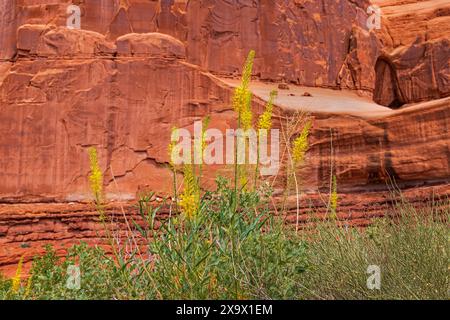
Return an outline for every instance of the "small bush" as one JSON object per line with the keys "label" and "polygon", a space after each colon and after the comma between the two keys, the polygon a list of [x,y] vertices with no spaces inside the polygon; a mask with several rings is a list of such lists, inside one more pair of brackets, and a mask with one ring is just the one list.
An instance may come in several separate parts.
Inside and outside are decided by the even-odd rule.
{"label": "small bush", "polygon": [[[449,278],[448,267],[449,256],[448,247],[448,227],[445,221],[448,221],[448,208],[445,214],[438,216],[430,215],[431,211],[419,213],[409,206],[407,210],[402,209],[402,214],[396,221],[386,218],[375,221],[373,225],[364,230],[353,228],[338,228],[335,223],[326,223],[319,225],[310,242],[307,251],[308,261],[311,267],[303,274],[302,285],[304,294],[300,294],[298,298],[320,299],[448,299]],[[366,271],[370,265],[380,266],[381,276],[381,289],[369,290],[366,283],[369,276]]]}
{"label": "small bush", "polygon": [[[268,214],[268,207],[257,192],[240,192],[238,213],[233,209],[234,192],[223,179],[219,179],[217,192],[207,193],[202,202],[201,209],[197,217],[182,226],[180,222],[166,221],[163,232],[156,236],[151,245],[151,251],[156,260],[154,264],[154,275],[156,283],[161,292],[161,297],[167,299],[232,299],[255,298],[288,298],[292,291],[293,283],[306,268],[305,251],[304,243],[292,240],[281,224]],[[258,206],[259,210],[254,210]]]}

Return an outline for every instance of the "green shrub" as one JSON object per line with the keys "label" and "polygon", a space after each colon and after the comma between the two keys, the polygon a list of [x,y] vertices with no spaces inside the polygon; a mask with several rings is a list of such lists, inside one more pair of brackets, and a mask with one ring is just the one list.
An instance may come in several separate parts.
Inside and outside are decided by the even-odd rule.
{"label": "green shrub", "polygon": [[[311,267],[303,275],[302,285],[304,294],[300,294],[297,298],[328,299],[447,299],[449,286],[448,269],[449,257],[448,244],[448,207],[439,216],[432,214],[432,209],[422,212],[418,212],[410,206],[403,206],[394,212],[401,215],[396,219],[385,218],[376,220],[373,225],[364,230],[353,228],[338,228],[335,224],[329,223],[319,224],[307,249],[308,261]],[[381,290],[369,290],[366,283],[368,278],[367,269],[369,265],[378,265],[381,270]]]}
{"label": "green shrub", "polygon": [[268,213],[268,206],[257,192],[242,192],[239,198],[238,211],[234,210],[234,191],[224,179],[218,179],[218,190],[213,193],[207,192],[203,199],[200,211],[196,218],[183,225],[178,221],[168,220],[163,225],[164,232],[158,233],[151,245],[151,252],[155,256],[154,277],[163,299],[233,299],[278,297],[287,299],[292,292],[293,282],[306,267],[304,243],[290,239],[284,228]]}

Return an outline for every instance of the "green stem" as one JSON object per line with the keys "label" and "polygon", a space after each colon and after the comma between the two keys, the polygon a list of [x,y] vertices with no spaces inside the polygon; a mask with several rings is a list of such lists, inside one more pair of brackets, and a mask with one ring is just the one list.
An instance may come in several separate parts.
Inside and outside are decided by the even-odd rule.
{"label": "green stem", "polygon": [[[234,167],[234,196],[233,211],[236,212],[237,208],[238,187],[238,181],[239,177],[238,170],[238,138],[236,134],[236,138],[234,147],[234,158],[235,162]],[[241,113],[239,113],[238,120],[238,124],[237,128],[238,130],[241,126]]]}
{"label": "green stem", "polygon": [[256,190],[257,186],[258,175],[259,173],[259,169],[260,153],[259,155],[260,147],[259,133],[258,131],[257,142],[257,158],[255,171],[254,186],[254,190]]}
{"label": "green stem", "polygon": [[175,167],[172,166],[173,178],[174,197],[175,205],[175,212],[178,213],[178,203],[177,186],[177,180],[176,171]]}

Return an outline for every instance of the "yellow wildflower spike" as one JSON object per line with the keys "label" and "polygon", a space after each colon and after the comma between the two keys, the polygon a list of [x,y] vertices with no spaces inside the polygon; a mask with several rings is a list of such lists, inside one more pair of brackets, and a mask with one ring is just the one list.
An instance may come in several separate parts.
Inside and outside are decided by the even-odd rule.
{"label": "yellow wildflower spike", "polygon": [[330,198],[330,203],[332,218],[335,219],[337,218],[337,209],[338,203],[337,184],[337,179],[335,175],[334,174],[332,181],[332,190]]}
{"label": "yellow wildflower spike", "polygon": [[[236,88],[232,100],[232,105],[239,118],[238,125],[239,128],[243,128],[244,130],[248,130],[252,128],[253,115],[251,107],[252,99],[252,94],[250,90],[249,91],[249,86],[251,79],[255,55],[255,51],[251,50],[248,55],[247,59],[242,72],[242,78],[240,86]],[[236,162],[235,167],[235,188],[237,188],[240,182],[240,173],[239,166]]]}
{"label": "yellow wildflower spike", "polygon": [[198,211],[199,206],[200,202],[200,191],[195,177],[193,171],[192,165],[184,165],[184,190],[180,197],[179,205],[187,220],[191,220],[195,217]]}
{"label": "yellow wildflower spike", "polygon": [[260,117],[258,123],[258,128],[264,130],[270,130],[272,126],[273,107],[273,103],[278,94],[279,93],[275,90],[274,90],[270,93],[270,97],[268,102],[266,105],[265,110],[261,116]]}
{"label": "yellow wildflower spike", "polygon": [[242,73],[242,78],[241,85],[235,89],[235,91],[232,100],[233,109],[237,112],[240,118],[242,123],[242,127],[247,130],[251,128],[252,120],[253,116],[251,108],[252,95],[248,88],[251,80],[252,71],[253,67],[253,63],[255,55],[255,51],[251,50],[249,54]]}
{"label": "yellow wildflower spike", "polygon": [[16,271],[16,273],[12,280],[12,285],[11,289],[14,294],[18,293],[19,289],[20,289],[21,279],[22,272],[23,260],[24,257],[22,256],[19,261],[18,264]]}
{"label": "yellow wildflower spike", "polygon": [[249,190],[248,185],[248,179],[246,175],[246,171],[241,177],[240,175],[240,186],[244,187],[243,188],[243,190],[247,191]]}
{"label": "yellow wildflower spike", "polygon": [[245,90],[240,86],[235,89],[234,94],[232,100],[232,105],[235,112],[239,114],[242,112],[244,103],[243,97],[245,93]]}
{"label": "yellow wildflower spike", "polygon": [[246,107],[241,113],[241,124],[243,129],[246,130],[251,129],[252,127],[253,115],[252,111],[250,107]]}
{"label": "yellow wildflower spike", "polygon": [[103,176],[103,175],[99,166],[98,161],[97,150],[91,146],[88,150],[89,156],[90,165],[91,173],[89,179],[91,185],[91,189],[94,195],[96,203],[99,205],[102,203]]}
{"label": "yellow wildflower spike", "polygon": [[304,159],[305,154],[309,146],[308,142],[308,138],[310,133],[310,130],[312,125],[311,121],[308,121],[303,128],[303,129],[300,136],[295,139],[293,145],[292,154],[293,160],[295,164],[300,164]]}
{"label": "yellow wildflower spike", "polygon": [[255,55],[255,51],[253,50],[251,50],[248,55],[244,68],[242,76],[242,86],[244,89],[245,90],[247,89],[250,82],[252,73]]}

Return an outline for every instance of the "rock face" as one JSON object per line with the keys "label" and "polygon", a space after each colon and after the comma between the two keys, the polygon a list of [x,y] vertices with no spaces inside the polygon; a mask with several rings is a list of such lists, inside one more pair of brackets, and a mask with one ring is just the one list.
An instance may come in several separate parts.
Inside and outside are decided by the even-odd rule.
{"label": "rock face", "polygon": [[[105,178],[106,199],[125,202],[126,208],[142,192],[153,189],[160,195],[170,194],[171,184],[167,151],[171,128],[175,126],[192,129],[193,122],[211,114],[211,127],[221,130],[235,126],[235,116],[229,104],[233,88],[227,80],[238,76],[247,52],[253,48],[257,52],[254,71],[255,81],[263,81],[277,88],[280,83],[286,85],[286,95],[293,95],[294,105],[277,102],[278,113],[285,115],[303,106],[295,104],[295,88],[302,86],[336,89],[336,110],[321,108],[321,91],[307,90],[313,94],[306,103],[314,121],[311,137],[311,146],[302,175],[303,187],[320,211],[321,202],[316,190],[327,192],[332,163],[342,195],[340,217],[353,224],[364,225],[371,216],[381,215],[392,202],[385,185],[393,178],[413,203],[420,204],[433,195],[444,196],[450,194],[450,49],[450,2],[440,1],[373,0],[382,10],[381,29],[368,30],[366,25],[368,1],[337,1],[285,0],[280,1],[208,0],[191,1],[117,0],[81,0],[72,2],[81,8],[81,30],[66,29],[67,7],[72,1],[2,0],[0,4],[0,153],[0,268],[11,268],[24,253],[28,262],[33,255],[42,251],[42,244],[59,242],[68,245],[80,240],[95,241],[98,218],[89,203],[90,194],[87,178],[89,171],[87,148],[96,145]],[[360,95],[365,105],[375,101],[382,112],[339,110],[339,93],[350,90]],[[254,110],[260,112],[269,95],[255,91]],[[215,172],[210,169],[206,174],[211,184]],[[118,212],[117,205],[112,203],[110,212]]]}
{"label": "rock face", "polygon": [[83,58],[88,59],[97,56],[111,56],[117,52],[115,45],[106,41],[104,36],[91,31],[66,29],[65,27],[48,27],[44,25],[24,25],[18,28],[17,57],[30,58],[68,59]]}
{"label": "rock face", "polygon": [[[301,85],[357,89],[375,95],[375,101],[390,106],[445,97],[449,95],[449,19],[450,4],[445,0],[402,1],[378,0],[372,2],[381,6],[382,20],[381,29],[368,30],[366,23],[368,18],[367,9],[371,3],[367,0],[349,1],[345,0],[329,1],[292,0],[275,1],[209,0],[191,1],[167,0],[163,1],[141,0],[85,0],[73,2],[81,7],[81,29],[103,33],[110,41],[130,33],[160,32],[171,36],[186,44],[188,61],[216,73],[227,75],[238,74],[248,51],[254,49],[258,52],[254,71],[259,78],[275,81],[283,80]],[[3,1],[0,16],[0,59],[12,59],[17,52],[17,28],[25,24],[35,24],[65,26],[67,18],[66,8],[72,1]],[[386,73],[386,64],[390,66]]]}
{"label": "rock face", "polygon": [[374,100],[385,105],[397,106],[406,103],[431,100],[450,96],[450,3],[444,0],[426,1],[406,1],[376,0],[382,9],[385,27],[380,34],[380,40],[383,44],[383,53],[377,58],[376,73],[377,78],[374,95]]}
{"label": "rock face", "polygon": [[177,58],[185,58],[185,47],[183,43],[170,36],[164,34],[158,33],[138,34],[135,33],[131,34],[125,35],[117,39],[117,56],[132,57],[139,56],[143,57],[154,56],[159,56],[168,58],[172,57]]}

